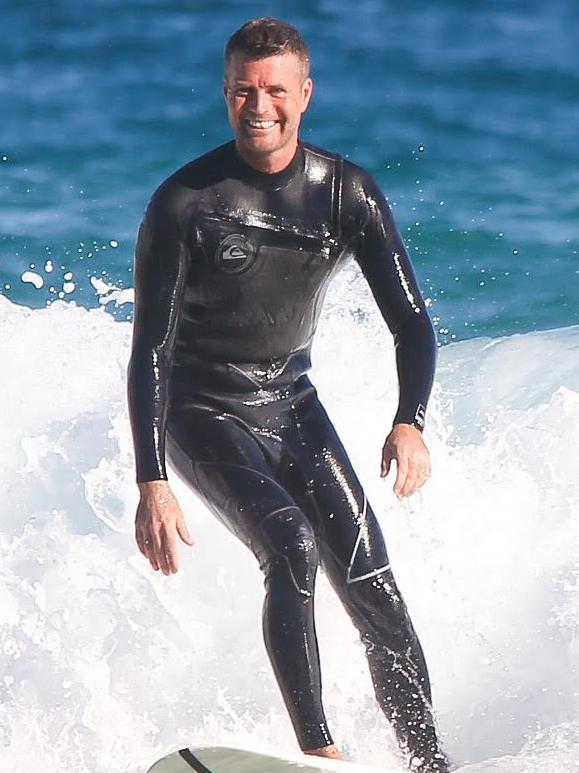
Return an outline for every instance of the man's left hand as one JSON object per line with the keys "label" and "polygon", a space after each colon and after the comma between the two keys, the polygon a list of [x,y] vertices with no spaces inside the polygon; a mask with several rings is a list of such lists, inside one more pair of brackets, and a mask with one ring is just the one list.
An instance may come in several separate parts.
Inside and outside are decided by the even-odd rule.
{"label": "man's left hand", "polygon": [[396,495],[404,497],[409,496],[423,486],[430,476],[431,472],[430,458],[428,450],[418,429],[411,424],[396,424],[386,439],[382,453],[381,477],[385,478],[388,474],[393,460],[397,462],[397,475],[393,490]]}

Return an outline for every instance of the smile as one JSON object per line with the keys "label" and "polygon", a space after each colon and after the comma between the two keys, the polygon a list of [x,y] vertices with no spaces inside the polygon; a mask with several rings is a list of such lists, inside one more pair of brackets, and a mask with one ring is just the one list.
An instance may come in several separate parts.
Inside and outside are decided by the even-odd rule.
{"label": "smile", "polygon": [[246,123],[250,128],[255,129],[267,130],[273,128],[277,121],[269,120],[250,120],[246,119]]}

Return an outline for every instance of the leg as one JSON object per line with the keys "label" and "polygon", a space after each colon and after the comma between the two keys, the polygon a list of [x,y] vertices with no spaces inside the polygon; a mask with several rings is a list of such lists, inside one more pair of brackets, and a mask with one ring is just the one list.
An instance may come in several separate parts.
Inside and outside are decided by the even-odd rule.
{"label": "leg", "polygon": [[332,745],[321,702],[321,683],[319,657],[314,621],[314,589],[318,560],[317,542],[310,522],[291,497],[274,478],[271,459],[266,458],[266,451],[243,423],[215,411],[202,407],[189,409],[172,419],[167,444],[169,457],[179,473],[205,501],[222,522],[254,552],[265,575],[265,597],[263,609],[263,629],[266,648],[302,750],[311,750]]}
{"label": "leg", "polygon": [[[366,651],[377,700],[396,733],[401,749],[419,771],[447,771],[447,763],[439,750],[431,707],[431,690],[424,655],[391,570],[381,530],[335,431],[317,398],[310,395],[296,406],[298,432],[294,446],[294,466],[299,467],[302,478],[310,481],[300,502],[316,521],[323,566],[331,582],[360,633]],[[294,470],[294,482],[289,489],[297,498],[300,487]]]}

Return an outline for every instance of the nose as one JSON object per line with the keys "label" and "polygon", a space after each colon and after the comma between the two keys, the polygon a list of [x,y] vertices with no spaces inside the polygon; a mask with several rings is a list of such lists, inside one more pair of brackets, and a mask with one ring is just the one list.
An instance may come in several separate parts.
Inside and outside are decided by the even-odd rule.
{"label": "nose", "polygon": [[270,104],[270,99],[265,89],[258,89],[252,90],[252,98],[250,103],[250,107],[257,116],[267,114]]}

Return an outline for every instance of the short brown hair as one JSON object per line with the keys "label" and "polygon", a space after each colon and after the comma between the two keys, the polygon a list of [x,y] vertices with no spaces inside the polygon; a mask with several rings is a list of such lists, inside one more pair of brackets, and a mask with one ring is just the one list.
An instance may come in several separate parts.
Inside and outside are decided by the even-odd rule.
{"label": "short brown hair", "polygon": [[251,20],[234,32],[227,43],[225,50],[225,67],[235,53],[241,53],[252,61],[287,53],[293,53],[302,61],[306,76],[309,72],[310,56],[309,48],[299,31],[289,23],[270,17],[266,17]]}

